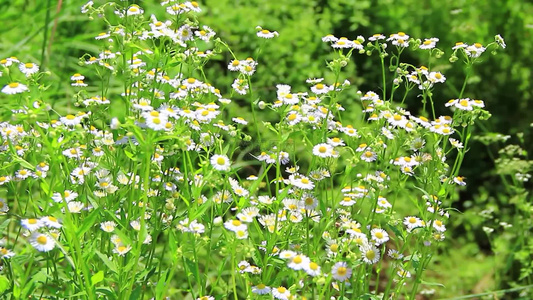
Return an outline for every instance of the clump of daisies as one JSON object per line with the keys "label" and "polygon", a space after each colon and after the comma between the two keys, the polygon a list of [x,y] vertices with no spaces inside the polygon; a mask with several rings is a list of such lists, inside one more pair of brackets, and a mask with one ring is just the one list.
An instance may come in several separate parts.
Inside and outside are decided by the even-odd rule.
{"label": "clump of daisies", "polygon": [[[8,73],[0,95],[10,101],[13,118],[0,122],[1,158],[8,163],[0,174],[0,188],[6,198],[0,198],[0,217],[10,221],[5,240],[0,245],[0,255],[10,266],[13,280],[46,273],[49,286],[63,286],[53,297],[80,295],[126,299],[142,293],[148,297],[207,299],[226,297],[247,298],[263,294],[276,299],[350,297],[382,293],[384,298],[406,295],[416,296],[423,273],[447,236],[451,195],[469,182],[460,172],[462,160],[467,152],[472,124],[489,116],[484,101],[465,97],[462,93],[452,100],[432,99],[432,91],[448,80],[442,70],[400,63],[402,51],[425,51],[439,59],[438,38],[418,40],[402,32],[351,38],[327,35],[323,38],[340,56],[328,64],[336,79],[317,77],[305,79],[306,88],[299,90],[283,82],[276,85],[268,102],[250,99],[251,119],[232,107],[233,98],[253,97],[252,77],[260,65],[257,57],[233,57],[224,63],[234,76],[231,85],[215,87],[201,68],[228,47],[210,27],[199,23],[195,14],[203,10],[196,1],[162,1],[164,16],[149,14],[141,5],[109,2],[99,6],[90,1],[80,9],[84,14],[101,16],[109,27],[93,36],[97,51],[80,57],[80,70],[66,78],[76,92],[71,105],[54,111],[44,97],[37,97],[43,74],[38,65],[11,57],[0,60],[2,78]],[[382,92],[356,91],[360,115],[343,108],[351,84],[341,72],[354,53],[396,57],[392,74],[384,73]],[[451,57],[472,64],[490,47],[506,47],[501,37],[490,45],[457,43]],[[401,90],[423,99],[419,116],[403,108],[396,94]],[[279,33],[257,26],[256,36],[263,39],[279,37]],[[449,115],[435,116],[435,105],[449,107]],[[278,118],[270,122],[256,107],[273,112]],[[384,292],[375,282],[385,277],[388,281]],[[47,289],[28,296],[51,297]],[[110,82],[123,84],[120,89],[109,89]],[[252,141],[258,142],[248,150],[241,146]],[[112,8],[113,18],[106,16],[106,8]]]}

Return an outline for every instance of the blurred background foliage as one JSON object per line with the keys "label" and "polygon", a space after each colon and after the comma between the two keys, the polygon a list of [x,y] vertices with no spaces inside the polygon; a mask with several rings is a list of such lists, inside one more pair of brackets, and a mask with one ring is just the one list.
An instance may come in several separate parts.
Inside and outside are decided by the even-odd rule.
{"label": "blurred background foliage", "polygon": [[[527,155],[533,150],[531,127],[533,119],[531,71],[533,66],[533,3],[529,1],[509,0],[289,0],[279,1],[257,0],[199,0],[203,10],[199,17],[201,22],[213,28],[232,49],[238,59],[258,58],[259,68],[253,78],[254,92],[259,99],[269,102],[275,98],[275,85],[280,83],[293,85],[293,91],[305,91],[308,87],[304,80],[314,77],[325,77],[330,84],[334,79],[325,64],[333,55],[329,45],[321,42],[321,37],[330,34],[355,39],[359,34],[366,38],[375,33],[391,34],[402,31],[416,38],[439,37],[437,46],[446,53],[441,59],[431,61],[431,69],[443,72],[448,81],[435,89],[435,98],[441,114],[449,114],[442,104],[457,96],[466,74],[461,63],[449,64],[448,59],[453,45],[457,42],[488,44],[497,33],[503,35],[508,48],[494,56],[485,52],[484,62],[476,67],[467,87],[465,96],[484,100],[493,117],[476,129],[473,135],[486,137],[473,143],[463,168],[468,184],[454,204],[459,213],[454,213],[449,226],[449,246],[431,267],[429,274],[445,287],[426,285],[429,289],[434,288],[440,297],[449,297],[532,284],[533,239],[531,182],[517,183],[513,176],[516,170],[530,174],[533,166]],[[0,58],[16,56],[22,61],[37,63],[50,73],[47,81],[51,84],[46,95],[58,111],[70,110],[74,92],[70,85],[70,76],[83,69],[77,64],[84,53],[96,54],[101,51],[93,37],[106,29],[101,22],[92,22],[80,13],[80,7],[86,1],[60,0],[0,0],[2,32],[0,36]],[[346,116],[360,112],[355,96],[355,90],[380,92],[381,72],[377,58],[364,55],[354,55],[350,64],[342,72],[355,88],[340,101],[347,109]],[[205,71],[212,84],[228,95],[235,75],[225,69],[232,56],[226,51],[206,67]],[[162,17],[164,10],[157,1],[133,1],[145,9],[147,16],[152,13]],[[409,51],[403,59],[414,65],[427,64],[427,58],[422,51]],[[281,33],[278,38],[267,41],[256,37],[256,25]],[[410,111],[418,114],[421,105],[414,95],[405,102]],[[521,151],[512,154],[502,148],[507,144],[521,144]],[[248,110],[250,106],[238,107],[244,102],[235,97],[234,109]],[[510,135],[510,139],[500,139],[495,133]]]}

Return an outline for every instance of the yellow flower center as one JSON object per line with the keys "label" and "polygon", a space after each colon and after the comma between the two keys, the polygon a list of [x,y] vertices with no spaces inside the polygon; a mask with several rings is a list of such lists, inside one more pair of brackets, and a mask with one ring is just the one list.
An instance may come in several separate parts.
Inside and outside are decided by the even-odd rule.
{"label": "yellow flower center", "polygon": [[11,83],[9,85],[10,88],[17,88],[19,85],[19,83],[15,82]]}
{"label": "yellow flower center", "polygon": [[40,235],[36,240],[39,244],[44,245],[47,243],[47,240],[46,236],[42,235]]}
{"label": "yellow flower center", "polygon": [[345,267],[339,267],[337,270],[337,274],[340,276],[345,276],[347,273],[347,268]]}

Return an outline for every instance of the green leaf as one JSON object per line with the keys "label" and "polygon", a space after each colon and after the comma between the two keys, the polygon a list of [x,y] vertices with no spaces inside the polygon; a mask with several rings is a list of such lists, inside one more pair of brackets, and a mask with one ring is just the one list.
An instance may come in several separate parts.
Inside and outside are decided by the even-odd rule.
{"label": "green leaf", "polygon": [[24,167],[31,170],[34,170],[35,168],[34,166],[25,160],[17,156],[11,156],[12,159],[16,162],[20,164]]}
{"label": "green leaf", "polygon": [[16,299],[20,298],[21,290],[19,285],[15,284],[13,286],[13,295],[15,299]]}
{"label": "green leaf", "polygon": [[196,220],[202,216],[210,206],[208,203],[204,203],[193,213],[195,214],[191,214],[191,220]]}
{"label": "green leaf", "polygon": [[49,184],[45,181],[41,181],[40,186],[40,187],[43,192],[44,193],[48,195],[48,194],[50,190]]}
{"label": "green leaf", "polygon": [[138,161],[138,158],[132,153],[126,150],[124,150],[124,152],[128,158],[129,158],[133,161]]}
{"label": "green leaf", "polygon": [[95,291],[98,294],[102,294],[106,296],[105,300],[106,299],[117,299],[114,293],[110,288],[106,287],[98,287],[100,288],[96,288]]}
{"label": "green leaf", "polygon": [[397,228],[396,226],[391,226],[393,225],[388,224],[388,227],[393,231],[395,235],[401,239],[403,241],[404,241],[404,237],[402,231]]}
{"label": "green leaf", "polygon": [[5,232],[5,231],[7,227],[11,221],[11,219],[7,219],[3,222],[2,223],[1,225],[0,223],[0,232]]}
{"label": "green leaf", "polygon": [[196,268],[196,264],[191,260],[186,258],[185,260],[188,270],[188,272],[192,273],[195,279],[198,279],[200,275],[197,271]]}
{"label": "green leaf", "polygon": [[118,274],[117,268],[114,262],[110,261],[108,257],[97,250],[94,250],[95,252],[100,258],[105,265],[113,272]]}
{"label": "green leaf", "polygon": [[10,286],[10,282],[6,276],[2,275],[0,275],[0,293],[4,293]]}
{"label": "green leaf", "polygon": [[131,294],[129,299],[131,300],[135,300],[140,299],[141,293],[141,286],[139,286],[133,290],[132,294]]}
{"label": "green leaf", "polygon": [[41,270],[31,276],[31,279],[25,284],[23,289],[22,294],[23,297],[30,296],[38,286],[39,283],[43,283],[46,282],[47,278],[51,277],[46,273],[46,269],[41,269]]}
{"label": "green leaf", "polygon": [[94,209],[84,220],[82,224],[78,229],[76,234],[79,238],[80,237],[88,230],[94,225],[100,213],[100,209]]}
{"label": "green leaf", "polygon": [[428,281],[421,280],[421,284],[422,284],[430,286],[436,286],[445,288],[445,286],[443,284],[434,282],[426,282]]}
{"label": "green leaf", "polygon": [[163,295],[166,290],[167,284],[166,280],[169,270],[165,270],[161,275],[160,279],[157,284],[155,290],[156,295],[156,299],[162,299],[163,297]]}
{"label": "green leaf", "polygon": [[104,272],[102,271],[100,271],[98,272],[92,276],[91,277],[91,282],[92,286],[93,286],[102,281],[103,281],[104,277]]}

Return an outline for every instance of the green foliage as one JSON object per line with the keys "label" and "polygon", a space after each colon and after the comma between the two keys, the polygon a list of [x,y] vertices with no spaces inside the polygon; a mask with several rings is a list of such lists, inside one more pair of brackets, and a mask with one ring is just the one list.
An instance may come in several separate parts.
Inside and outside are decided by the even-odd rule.
{"label": "green foliage", "polygon": [[[158,135],[136,125],[143,118],[130,112],[130,97],[119,96],[128,89],[135,75],[95,68],[88,70],[85,61],[105,50],[93,37],[121,23],[110,5],[93,16],[97,23],[80,15],[77,1],[11,1],[0,14],[0,23],[4,25],[0,41],[0,59],[16,55],[21,61],[37,63],[43,72],[32,81],[28,98],[2,98],[1,121],[22,123],[24,131],[34,127],[36,119],[44,123],[76,111],[85,98],[100,94],[112,99],[109,108],[94,109],[87,123],[112,132],[111,141],[126,140],[123,146],[105,148],[105,164],[115,177],[121,170],[130,170],[141,177],[142,189],[123,190],[105,201],[92,195],[97,178],[79,189],[81,201],[93,210],[75,216],[66,205],[48,204],[53,193],[72,188],[67,176],[77,166],[61,154],[65,147],[95,146],[83,127],[70,130],[36,127],[31,138],[30,149],[44,149],[26,156],[14,154],[21,149],[10,143],[2,154],[2,175],[24,168],[34,171],[38,162],[47,161],[54,176],[37,184],[13,183],[1,191],[12,209],[0,226],[18,255],[6,259],[6,275],[0,275],[0,298],[8,294],[15,298],[49,295],[95,299],[143,299],[150,296],[197,297],[211,293],[222,299],[229,294],[236,298],[250,295],[250,285],[261,283],[249,275],[236,274],[238,260],[242,259],[265,268],[261,279],[298,290],[298,279],[282,259],[264,254],[296,246],[320,259],[327,255],[321,238],[324,232],[342,235],[341,220],[328,209],[338,206],[339,187],[356,183],[365,163],[355,150],[360,142],[352,139],[337,160],[324,163],[313,155],[311,147],[340,132],[283,124],[291,109],[273,110],[277,84],[289,84],[294,92],[308,91],[307,78],[324,77],[329,84],[347,79],[352,84],[327,96],[329,110],[344,124],[351,124],[362,133],[364,141],[379,149],[380,166],[389,173],[397,188],[387,196],[397,203],[392,214],[381,217],[371,213],[376,202],[366,201],[348,214],[364,226],[381,226],[395,238],[394,247],[410,250],[401,266],[414,274],[407,288],[394,296],[413,297],[419,289],[433,297],[479,294],[503,288],[498,294],[531,299],[533,238],[531,183],[524,179],[532,172],[530,127],[532,108],[531,84],[533,4],[523,1],[421,1],[409,0],[361,1],[345,0],[323,1],[249,1],[205,0],[202,13],[173,21],[205,24],[216,30],[219,40],[194,43],[200,51],[213,50],[217,54],[207,59],[185,57],[182,50],[168,42],[148,44],[137,40],[112,44],[112,51],[121,50],[126,58],[112,66],[123,71],[134,53],[149,46],[155,53],[142,55],[147,70],[160,68],[165,74],[197,78],[216,87],[233,101],[220,112],[227,124],[232,116],[240,116],[252,124],[245,128],[233,127],[229,135],[212,126],[205,132],[218,133],[215,145],[202,154],[185,152],[189,141],[206,142],[183,122],[171,133]],[[411,135],[399,132],[396,140],[381,150],[378,125],[374,129],[363,116],[359,91],[372,90],[393,100],[390,88],[399,71],[406,72],[423,64],[447,76],[444,86],[424,94],[408,93],[386,109],[397,112],[397,105],[411,109],[414,115],[431,115],[430,105],[438,114],[450,114],[443,104],[459,95],[484,100],[493,117],[484,125],[472,125],[475,118],[486,119],[489,115],[454,114],[459,136],[467,149],[450,152],[451,167],[437,162],[410,182],[400,171],[385,167],[388,161],[404,154],[414,141]],[[234,212],[256,200],[235,196],[234,206],[205,203],[201,195],[213,196],[219,189],[231,189],[228,178],[213,171],[208,158],[217,152],[235,158],[231,175],[239,179],[245,189],[286,198],[292,193],[277,181],[286,168],[248,160],[269,148],[270,157],[277,157],[279,149],[291,151],[302,173],[326,165],[335,179],[320,185],[318,210],[324,215],[323,221],[270,234],[256,222],[247,241],[240,244],[233,233],[222,230],[215,216],[234,218]],[[401,31],[418,38],[438,37],[444,55],[419,51],[406,51],[401,58],[407,64],[384,68],[374,48],[372,55],[331,51],[320,39],[329,33],[351,39],[380,32],[386,35]],[[353,289],[342,285],[337,293],[331,289],[332,277],[310,279],[321,295],[360,294],[362,298],[377,299],[379,291],[393,292],[392,279],[408,282],[385,265],[363,268],[357,246],[342,253],[342,259],[357,262],[353,267],[369,275],[359,276]],[[427,250],[421,245],[429,239],[438,240],[428,228],[405,231],[401,217],[415,213],[432,223],[434,214],[427,214],[424,199],[437,195],[448,205],[454,203],[451,222],[445,225],[454,234],[443,242],[444,247]],[[20,219],[43,214],[61,216],[64,226],[54,252],[38,254],[20,235]],[[496,56],[486,55],[471,65],[447,61],[456,42],[489,44],[496,33],[504,36],[508,49]],[[153,174],[162,174],[166,181],[170,177],[164,168],[180,167],[184,174],[177,192],[152,200],[147,191],[165,188],[149,180]],[[255,75],[246,77],[227,70],[228,62],[249,57],[258,63]],[[468,151],[461,175],[467,175],[467,191],[440,181],[445,176],[456,177]],[[207,237],[180,232],[190,219],[207,225]],[[121,243],[111,243],[108,236],[97,227],[104,219],[119,223],[114,232]],[[69,77],[83,69],[89,87],[82,91],[70,85]],[[440,156],[437,145],[447,144],[441,137],[427,135],[427,151],[434,158]],[[251,94],[239,95],[230,86],[239,75],[249,81]],[[140,222],[140,232],[130,230],[130,215],[141,221],[148,211],[157,216],[157,221]],[[269,40],[257,38],[255,26],[279,32],[279,37]],[[165,9],[155,2],[140,3],[148,14],[163,15]],[[25,80],[22,74],[11,71],[0,79],[0,88],[14,79]],[[140,30],[148,24],[148,16],[124,27]],[[168,157],[164,165],[150,162],[157,153]],[[194,187],[201,174],[207,178],[205,189]],[[10,111],[21,107],[36,108],[26,115]],[[243,179],[254,173],[261,177],[251,184]],[[155,247],[141,244],[148,235],[154,240]],[[331,271],[335,261],[324,262],[323,271]],[[110,130],[109,125],[113,116],[121,122]],[[340,102],[347,111],[336,111],[335,104]],[[514,145],[503,146],[509,134]],[[152,95],[144,94],[156,104],[162,104]],[[120,244],[128,254],[116,254]],[[173,89],[160,87],[167,96]],[[395,90],[401,97],[405,87]],[[266,253],[257,251],[265,245]],[[370,279],[379,282],[374,288]]]}

